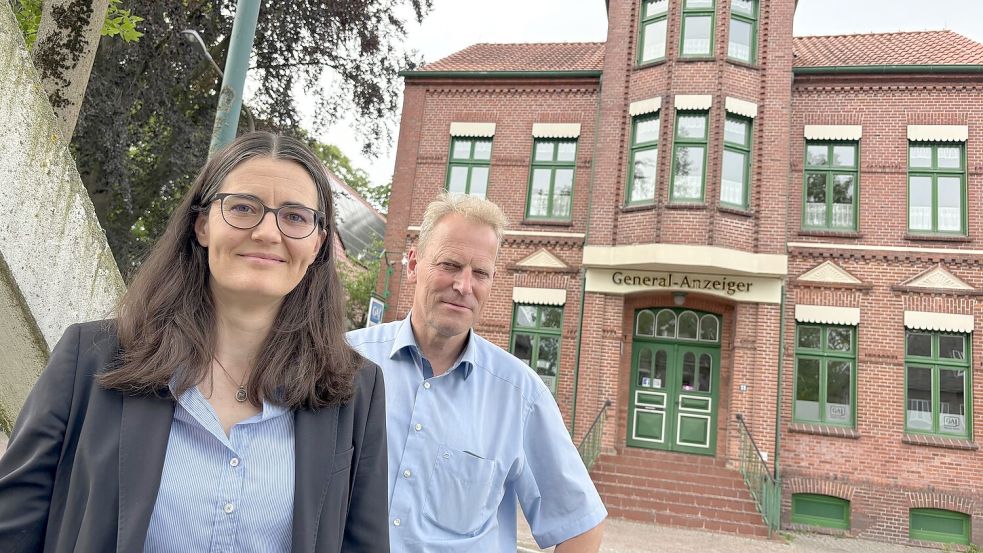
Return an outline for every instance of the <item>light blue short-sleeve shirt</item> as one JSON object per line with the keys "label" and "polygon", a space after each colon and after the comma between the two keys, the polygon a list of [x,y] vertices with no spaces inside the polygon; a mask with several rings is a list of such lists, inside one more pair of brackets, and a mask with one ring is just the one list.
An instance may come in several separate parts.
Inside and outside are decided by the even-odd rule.
{"label": "light blue short-sleeve shirt", "polygon": [[444,374],[434,378],[429,362],[421,355],[408,318],[348,333],[348,340],[362,355],[381,366],[385,374],[389,472],[388,476],[390,540],[393,553],[414,552],[516,552],[516,505],[520,504],[538,545],[545,548],[567,540],[595,527],[608,515],[565,427],[554,398],[539,377],[526,364],[471,331],[461,358]]}

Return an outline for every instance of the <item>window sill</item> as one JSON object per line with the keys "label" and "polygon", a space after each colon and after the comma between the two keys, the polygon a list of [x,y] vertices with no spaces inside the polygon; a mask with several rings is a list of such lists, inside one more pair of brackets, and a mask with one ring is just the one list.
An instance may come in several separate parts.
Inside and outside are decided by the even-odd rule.
{"label": "window sill", "polygon": [[759,70],[761,69],[760,65],[744,61],[731,58],[726,58],[727,62],[733,65],[749,69],[755,70]]}
{"label": "window sill", "polygon": [[842,231],[836,230],[806,229],[800,229],[798,233],[799,236],[808,237],[821,237],[858,238],[863,238],[863,234],[859,232],[846,230]]}
{"label": "window sill", "polygon": [[574,223],[570,220],[562,220],[540,219],[534,219],[524,218],[521,222],[522,225],[531,225],[550,226],[571,227]]}
{"label": "window sill", "polygon": [[657,207],[655,203],[647,203],[643,204],[624,205],[620,208],[622,213],[627,213],[653,210]]}
{"label": "window sill", "polygon": [[754,217],[755,213],[750,210],[737,207],[723,205],[719,205],[717,209],[719,212],[724,213],[750,218]]}
{"label": "window sill", "polygon": [[685,56],[681,55],[675,61],[682,62],[709,62],[716,61],[715,56],[711,55]]}
{"label": "window sill", "polygon": [[905,240],[922,241],[933,241],[956,242],[971,242],[972,240],[969,236],[963,235],[935,234],[914,234],[910,232],[904,235]]}
{"label": "window sill", "polygon": [[676,210],[691,210],[693,211],[706,210],[708,206],[704,203],[693,202],[689,203],[677,202],[675,203],[670,203],[665,205],[665,209]]}
{"label": "window sill", "polygon": [[861,434],[856,429],[852,428],[821,424],[811,423],[791,423],[788,428],[789,432],[796,433],[818,435],[842,438],[851,439],[857,439],[861,438]]}
{"label": "window sill", "polygon": [[662,59],[653,60],[640,63],[635,65],[634,69],[639,70],[666,64],[668,60],[665,58],[660,58]]}
{"label": "window sill", "polygon": [[979,449],[979,445],[969,439],[944,437],[936,435],[928,435],[909,433],[902,434],[902,442],[908,444],[958,450],[975,451]]}

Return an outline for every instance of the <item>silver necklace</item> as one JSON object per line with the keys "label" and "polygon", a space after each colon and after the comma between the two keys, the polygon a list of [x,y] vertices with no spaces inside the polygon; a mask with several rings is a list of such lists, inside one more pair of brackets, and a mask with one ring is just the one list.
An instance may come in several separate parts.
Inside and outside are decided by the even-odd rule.
{"label": "silver necklace", "polygon": [[233,379],[231,375],[224,366],[217,358],[213,356],[213,358],[227,376],[232,383],[237,385],[238,389],[235,395],[236,402],[243,403],[247,400],[247,392],[245,386],[245,377],[242,383],[238,383]]}

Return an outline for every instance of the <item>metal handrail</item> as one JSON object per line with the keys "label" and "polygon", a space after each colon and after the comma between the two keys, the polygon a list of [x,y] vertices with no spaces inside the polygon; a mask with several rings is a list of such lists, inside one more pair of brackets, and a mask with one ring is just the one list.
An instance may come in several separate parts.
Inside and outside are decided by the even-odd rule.
{"label": "metal handrail", "polygon": [[598,413],[589,429],[577,447],[579,453],[585,466],[590,469],[600,454],[604,424],[606,417],[607,409],[612,405],[612,401],[608,399],[604,403]]}
{"label": "metal handrail", "polygon": [[737,414],[735,419],[739,422],[740,442],[739,469],[753,499],[768,529],[769,535],[779,529],[781,508],[781,488],[779,480],[773,476],[764,457],[754,440],[741,414]]}

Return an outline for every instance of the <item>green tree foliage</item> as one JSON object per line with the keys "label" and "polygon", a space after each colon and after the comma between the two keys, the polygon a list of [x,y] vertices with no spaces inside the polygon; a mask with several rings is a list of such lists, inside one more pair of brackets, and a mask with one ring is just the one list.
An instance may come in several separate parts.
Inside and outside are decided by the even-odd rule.
{"label": "green tree foliage", "polygon": [[[135,42],[144,34],[137,30],[137,25],[144,19],[135,15],[128,9],[122,8],[122,0],[109,0],[109,7],[101,32],[102,36],[113,37],[117,36],[126,42]],[[28,47],[32,48],[36,40],[41,18],[41,8],[42,0],[12,0],[12,7]]]}
{"label": "green tree foliage", "polygon": [[346,316],[351,328],[361,328],[365,326],[368,311],[369,301],[375,291],[379,272],[382,265],[381,261],[382,243],[377,241],[370,250],[371,253],[364,256],[358,261],[352,260],[344,261],[338,264],[338,270],[348,298],[346,305]]}
{"label": "green tree foliage", "polygon": [[374,185],[370,182],[368,174],[360,168],[354,167],[350,159],[335,145],[325,144],[314,141],[310,143],[313,150],[332,172],[344,181],[374,207],[383,213],[387,212],[391,188],[391,182],[383,185]]}

